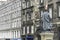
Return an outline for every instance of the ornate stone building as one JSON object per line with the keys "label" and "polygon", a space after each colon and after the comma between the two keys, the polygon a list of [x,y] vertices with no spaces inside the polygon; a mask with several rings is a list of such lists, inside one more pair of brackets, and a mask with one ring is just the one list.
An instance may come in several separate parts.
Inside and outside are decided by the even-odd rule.
{"label": "ornate stone building", "polygon": [[[41,18],[44,11],[44,8],[45,6],[48,5],[48,11],[52,20],[51,21],[53,25],[53,28],[52,27],[53,30],[55,35],[54,35],[54,40],[60,40],[60,36],[59,35],[60,35],[60,0],[8,0],[8,2],[6,2],[7,3],[0,6],[0,26],[1,28],[0,28],[0,38],[20,38],[20,36],[22,37],[22,40],[25,40],[28,39],[29,40],[29,37],[31,40],[40,40],[41,38],[39,34],[42,30],[41,26],[42,26]],[[20,28],[20,27],[22,27]],[[6,35],[7,34],[7,35]],[[21,34],[21,35],[20,34]],[[3,36],[2,36],[3,35]]]}
{"label": "ornate stone building", "polygon": [[21,37],[20,33],[21,34],[20,30],[21,32],[21,0],[7,0],[7,2],[1,5],[0,6],[0,39],[4,38],[5,39],[16,38],[20,38]]}
{"label": "ornate stone building", "polygon": [[[32,35],[31,33],[31,30],[33,30],[32,28],[31,29],[30,28],[28,28],[28,26],[31,27],[33,26],[34,28],[33,38],[34,40],[40,40],[40,36],[38,30],[41,30],[41,29],[39,29],[43,25],[41,24],[41,16],[43,14],[45,6],[48,5],[48,11],[52,20],[51,21],[53,25],[53,27],[52,30],[54,31],[54,34],[56,34],[54,35],[54,40],[59,40],[60,39],[59,33],[60,34],[60,0],[29,0],[27,1],[27,0],[23,0],[24,2],[21,3],[24,4],[22,5],[23,8],[22,8],[22,11],[25,11],[25,14],[22,15],[26,15],[24,17],[22,16],[24,20],[24,17],[27,18],[25,19],[25,22],[22,23],[22,29],[24,30],[22,31],[22,36],[24,39],[23,40],[26,40],[26,36],[28,36],[28,35]],[[28,22],[28,20],[27,21],[28,17],[27,17],[28,13],[31,13],[29,15],[31,14],[31,15],[33,15],[33,16],[28,16],[31,17],[31,18],[29,18],[29,20],[30,22]],[[29,12],[30,10],[29,11],[27,11],[30,8],[30,9],[32,8],[33,10],[31,10],[32,12]],[[23,6],[23,5],[26,5],[26,6]],[[30,21],[30,20],[32,20],[32,21]],[[28,5],[29,5],[29,8]],[[31,3],[29,4],[29,3]],[[32,22],[30,23],[30,22]],[[33,24],[31,25],[31,24]],[[23,26],[23,25],[25,25]],[[24,27],[24,26],[26,26]],[[25,33],[23,34],[23,33]],[[26,11],[25,10],[26,10]],[[24,12],[23,13],[24,13]],[[32,18],[32,19],[31,19]],[[22,20],[23,21],[23,20]],[[28,24],[29,24],[29,25]],[[24,31],[25,30],[25,31]]]}

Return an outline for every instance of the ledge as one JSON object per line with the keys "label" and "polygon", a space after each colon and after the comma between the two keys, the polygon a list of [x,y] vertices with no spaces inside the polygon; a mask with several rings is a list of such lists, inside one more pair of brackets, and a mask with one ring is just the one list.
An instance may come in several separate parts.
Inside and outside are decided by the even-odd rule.
{"label": "ledge", "polygon": [[54,32],[53,31],[49,32],[51,31],[48,31],[40,33],[40,35],[49,35],[53,36],[54,34]]}

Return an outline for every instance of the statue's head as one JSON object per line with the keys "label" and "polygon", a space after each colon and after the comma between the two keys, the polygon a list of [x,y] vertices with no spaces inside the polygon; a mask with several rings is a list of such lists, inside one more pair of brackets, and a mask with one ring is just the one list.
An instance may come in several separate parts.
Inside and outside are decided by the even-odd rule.
{"label": "statue's head", "polygon": [[48,5],[45,6],[45,11],[48,11]]}

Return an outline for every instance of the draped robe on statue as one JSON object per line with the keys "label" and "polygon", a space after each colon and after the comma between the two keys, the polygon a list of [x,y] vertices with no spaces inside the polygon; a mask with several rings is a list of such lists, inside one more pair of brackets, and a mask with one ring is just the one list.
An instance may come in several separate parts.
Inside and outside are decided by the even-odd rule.
{"label": "draped robe on statue", "polygon": [[50,18],[51,19],[48,12],[47,11],[43,13],[42,18],[43,26],[43,30],[51,29],[52,28],[51,24],[52,25],[50,22]]}

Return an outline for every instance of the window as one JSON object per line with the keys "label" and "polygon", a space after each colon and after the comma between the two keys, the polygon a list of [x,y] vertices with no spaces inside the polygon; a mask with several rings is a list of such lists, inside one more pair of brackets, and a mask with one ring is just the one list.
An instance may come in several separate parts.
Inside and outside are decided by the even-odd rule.
{"label": "window", "polygon": [[33,6],[33,1],[29,1],[31,2],[31,6]]}
{"label": "window", "polygon": [[8,19],[11,19],[11,14],[8,14]]}
{"label": "window", "polygon": [[20,38],[21,37],[20,30],[18,30],[18,36],[16,37]]}
{"label": "window", "polygon": [[14,5],[11,5],[11,10],[15,9],[14,8]]}
{"label": "window", "polygon": [[29,25],[27,28],[27,35],[29,32]]}
{"label": "window", "polygon": [[23,27],[23,34],[25,34],[25,27]]}
{"label": "window", "polygon": [[30,7],[30,1],[27,2],[27,7]]}
{"label": "window", "polygon": [[51,19],[52,17],[52,10],[53,12],[52,8],[49,8],[49,13]]}
{"label": "window", "polygon": [[19,30],[15,30],[11,32],[13,33],[13,38],[17,38],[20,37],[20,31]]}
{"label": "window", "polygon": [[20,15],[19,11],[15,11],[14,13],[13,11],[12,18],[15,18],[19,16],[17,15]]}
{"label": "window", "polygon": [[12,28],[18,27],[17,26],[17,21],[13,21],[15,22],[12,22]]}
{"label": "window", "polygon": [[18,20],[17,25],[17,27],[21,27],[21,20]]}
{"label": "window", "polygon": [[7,6],[7,11],[9,11],[9,6]]}
{"label": "window", "polygon": [[34,33],[34,26],[32,26],[31,29],[31,33]]}
{"label": "window", "polygon": [[40,3],[43,3],[44,1],[45,0],[40,0]]}
{"label": "window", "polygon": [[11,11],[11,4],[9,7],[9,11]]}
{"label": "window", "polygon": [[34,10],[30,9],[27,9],[27,14],[29,19],[30,19],[33,17],[32,13],[33,15],[32,11]]}
{"label": "window", "polygon": [[25,10],[23,10],[22,13],[22,15],[25,15]]}
{"label": "window", "polygon": [[27,14],[27,20],[29,20],[29,14]]}
{"label": "window", "polygon": [[12,23],[12,28],[14,28],[14,23]]}
{"label": "window", "polygon": [[13,31],[13,38],[15,38],[15,31]]}
{"label": "window", "polygon": [[3,13],[7,12],[7,7],[5,7],[4,10],[5,12]]}
{"label": "window", "polygon": [[23,10],[25,7],[26,9],[26,5],[25,1],[22,5]]}
{"label": "window", "polygon": [[17,19],[12,20],[12,28],[17,27],[21,27],[21,18],[17,18]]}
{"label": "window", "polygon": [[17,10],[17,11],[16,15],[19,16],[21,16],[21,10]]}
{"label": "window", "polygon": [[17,8],[17,5],[15,1],[14,6],[14,8]]}
{"label": "window", "polygon": [[23,15],[23,21],[26,21],[26,17],[27,16]]}
{"label": "window", "polygon": [[11,15],[9,14],[8,14],[4,16],[5,21],[6,20],[10,19]]}
{"label": "window", "polygon": [[59,11],[58,9],[59,15],[58,15],[60,18],[60,6],[58,7]]}
{"label": "window", "polygon": [[23,34],[23,27],[21,27],[22,28],[21,31],[22,36]]}
{"label": "window", "polygon": [[19,6],[21,7],[21,2],[19,2]]}
{"label": "window", "polygon": [[21,6],[20,5],[18,1],[16,4],[17,4],[17,7]]}

